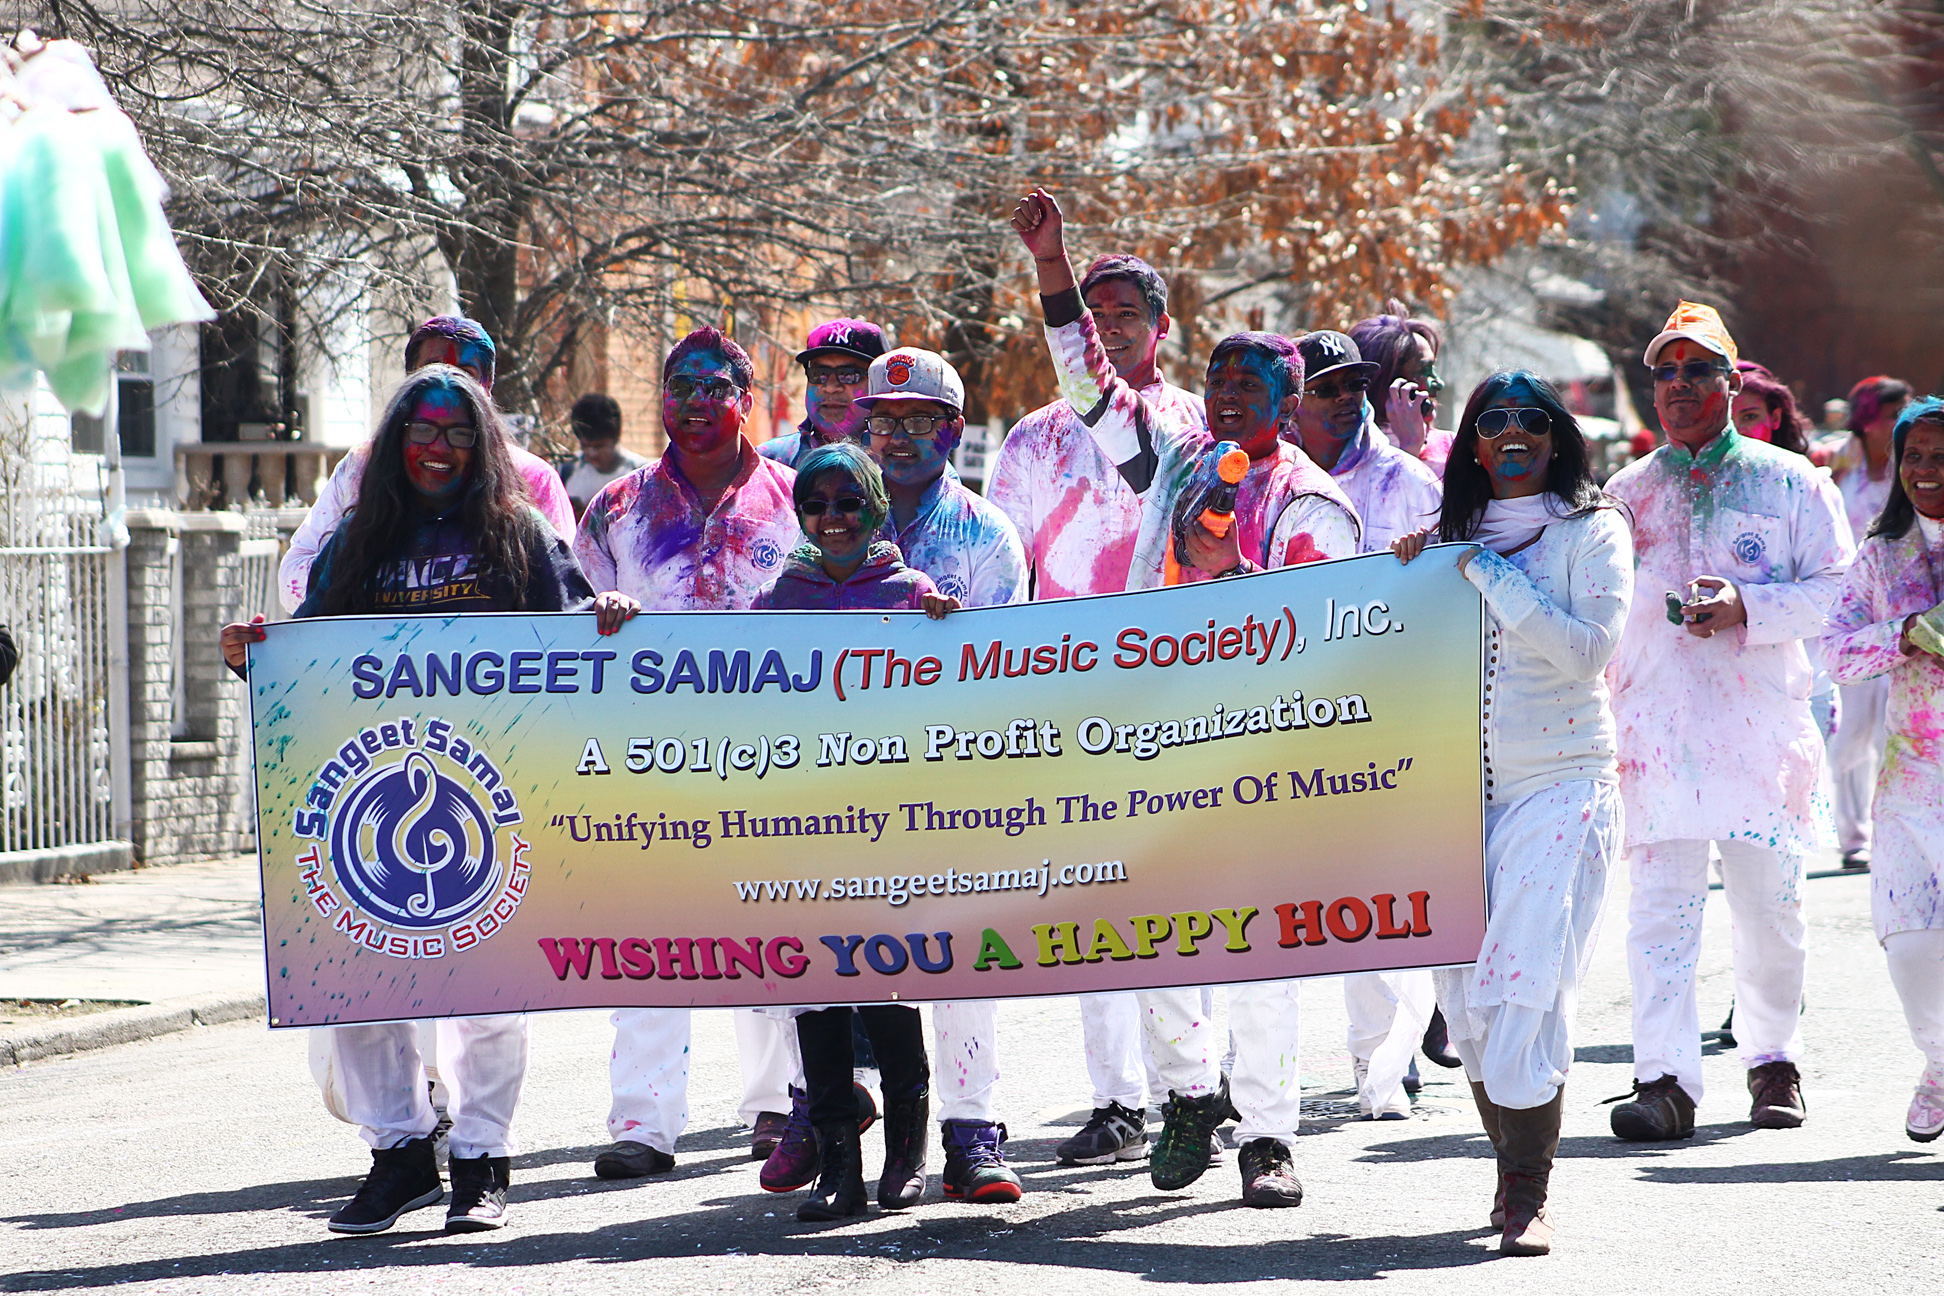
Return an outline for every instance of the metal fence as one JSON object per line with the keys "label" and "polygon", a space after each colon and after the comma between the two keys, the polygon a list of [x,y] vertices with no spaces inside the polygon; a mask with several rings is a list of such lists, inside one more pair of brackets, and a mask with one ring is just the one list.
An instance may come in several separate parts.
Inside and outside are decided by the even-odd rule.
{"label": "metal fence", "polygon": [[239,543],[240,573],[242,592],[241,615],[245,619],[256,613],[262,613],[269,622],[286,619],[278,594],[278,570],[285,543],[273,533],[268,536],[250,536]]}

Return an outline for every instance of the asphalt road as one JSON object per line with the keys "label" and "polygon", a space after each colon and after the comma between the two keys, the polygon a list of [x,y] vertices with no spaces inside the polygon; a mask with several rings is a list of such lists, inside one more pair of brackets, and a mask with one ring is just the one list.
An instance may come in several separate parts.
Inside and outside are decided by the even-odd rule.
{"label": "asphalt road", "polygon": [[[306,1071],[304,1037],[236,1023],[0,1072],[0,1291],[62,1291],[122,1284],[165,1292],[571,1292],[632,1286],[684,1292],[783,1292],[840,1286],[862,1293],[1089,1293],[1155,1284],[1201,1286],[1381,1280],[1390,1292],[1550,1291],[1934,1292],[1944,1270],[1944,1141],[1925,1149],[1904,1138],[1901,1116],[1919,1068],[1868,924],[1866,878],[1836,877],[1810,882],[1809,1124],[1799,1131],[1752,1130],[1737,1062],[1713,1049],[1697,1138],[1652,1149],[1614,1142],[1600,1100],[1628,1089],[1630,1054],[1618,891],[1582,1010],[1580,1044],[1554,1192],[1558,1250],[1548,1259],[1498,1260],[1485,1222],[1492,1182],[1488,1149],[1456,1073],[1432,1073],[1413,1120],[1383,1124],[1344,1119],[1349,1080],[1340,987],[1331,979],[1305,987],[1304,1090],[1314,1098],[1296,1159],[1308,1196],[1298,1210],[1256,1211],[1240,1206],[1233,1155],[1185,1193],[1155,1192],[1143,1167],[1058,1168],[1051,1148],[1085,1118],[1088,1095],[1071,1001],[1010,1002],[1001,1013],[1009,1151],[1029,1190],[1017,1206],[949,1205],[933,1193],[920,1210],[830,1226],[798,1225],[790,1198],[763,1195],[733,1114],[738,1083],[727,1015],[697,1014],[691,1126],[672,1176],[630,1185],[599,1182],[588,1164],[604,1140],[606,1025],[600,1014],[537,1017],[510,1227],[498,1235],[443,1236],[441,1211],[421,1211],[377,1238],[332,1238],[322,1222],[353,1189],[368,1160],[356,1134],[324,1113]],[[1727,919],[1718,892],[1709,917],[1703,999],[1717,1019],[1729,999]],[[876,1134],[866,1137],[867,1171],[880,1153]]]}

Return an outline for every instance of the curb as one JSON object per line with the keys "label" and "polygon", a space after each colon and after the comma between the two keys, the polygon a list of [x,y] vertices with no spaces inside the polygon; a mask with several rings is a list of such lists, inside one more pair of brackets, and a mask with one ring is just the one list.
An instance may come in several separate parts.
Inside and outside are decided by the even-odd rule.
{"label": "curb", "polygon": [[264,1016],[267,1008],[263,993],[215,992],[129,1008],[111,1010],[64,1022],[16,1030],[12,1035],[0,1035],[0,1065],[16,1066],[53,1057],[104,1048],[184,1031],[193,1028]]}

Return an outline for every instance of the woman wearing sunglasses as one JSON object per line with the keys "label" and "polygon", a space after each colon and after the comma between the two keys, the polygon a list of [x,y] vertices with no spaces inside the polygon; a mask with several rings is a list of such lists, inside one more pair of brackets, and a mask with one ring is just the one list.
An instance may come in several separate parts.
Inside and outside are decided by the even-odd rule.
{"label": "woman wearing sunglasses", "polygon": [[1546,1254],[1553,1230],[1544,1208],[1549,1176],[1559,1137],[1577,991],[1597,934],[1609,862],[1620,849],[1622,824],[1616,761],[1616,730],[1603,673],[1625,623],[1633,586],[1633,549],[1625,514],[1594,485],[1584,436],[1550,384],[1528,371],[1495,373],[1475,390],[1461,419],[1445,474],[1443,511],[1437,527],[1398,539],[1393,550],[1407,563],[1432,539],[1469,544],[1459,570],[1485,597],[1489,629],[1483,709],[1488,927],[1477,964],[1436,972],[1437,996],[1498,1159],[1499,1181],[1492,1216],[1504,1255]]}
{"label": "woman wearing sunglasses", "polygon": [[[317,556],[297,617],[373,614],[403,616],[496,611],[555,612],[593,605],[602,633],[613,633],[638,605],[622,594],[595,595],[566,545],[532,506],[499,417],[483,387],[463,370],[440,363],[416,371],[397,389],[384,412],[357,490],[356,505]],[[409,1022],[322,1028],[314,1057],[332,1114],[359,1127],[372,1152],[372,1169],[354,1197],[330,1218],[330,1231],[357,1234],[382,1232],[408,1211],[436,1204],[443,1195],[434,1148],[437,1114],[430,1104],[416,1028]],[[443,1019],[437,1023],[439,1070],[450,1091],[449,1164],[453,1192],[445,1227],[450,1232],[485,1231],[505,1224],[515,1115],[527,1064],[527,1029],[524,1015]],[[220,636],[225,661],[241,674],[249,643],[264,640],[261,615],[252,623],[227,625]]]}

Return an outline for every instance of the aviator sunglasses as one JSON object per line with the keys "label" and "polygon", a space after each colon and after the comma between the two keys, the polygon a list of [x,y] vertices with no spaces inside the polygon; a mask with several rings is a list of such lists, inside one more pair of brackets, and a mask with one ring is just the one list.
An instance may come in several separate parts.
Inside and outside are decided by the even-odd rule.
{"label": "aviator sunglasses", "polygon": [[452,449],[464,449],[474,447],[478,437],[477,428],[467,425],[447,426],[421,421],[415,421],[405,424],[405,438],[412,443],[430,446],[443,434]]}
{"label": "aviator sunglasses", "polygon": [[1672,362],[1654,367],[1651,371],[1654,382],[1665,383],[1681,380],[1691,383],[1702,382],[1714,374],[1729,372],[1728,367],[1716,361],[1696,360],[1678,364]]}
{"label": "aviator sunglasses", "polygon": [[1346,394],[1363,394],[1368,391],[1369,383],[1365,378],[1345,378],[1339,383],[1322,383],[1306,388],[1304,395],[1324,401],[1333,401]]}
{"label": "aviator sunglasses", "polygon": [[1516,423],[1519,429],[1528,436],[1544,436],[1550,433],[1550,416],[1544,409],[1531,407],[1500,408],[1486,409],[1477,419],[1477,432],[1482,439],[1495,440],[1509,430]]}
{"label": "aviator sunglasses", "polygon": [[667,380],[663,387],[667,395],[677,401],[686,401],[693,395],[699,392],[707,399],[717,401],[727,400],[732,394],[741,391],[740,387],[729,379],[718,377],[712,377],[699,382],[686,377],[676,377]]}
{"label": "aviator sunglasses", "polygon": [[829,502],[819,499],[806,500],[798,506],[800,512],[806,517],[817,518],[832,510],[846,516],[856,516],[861,514],[865,507],[865,499],[853,496],[845,496]]}

